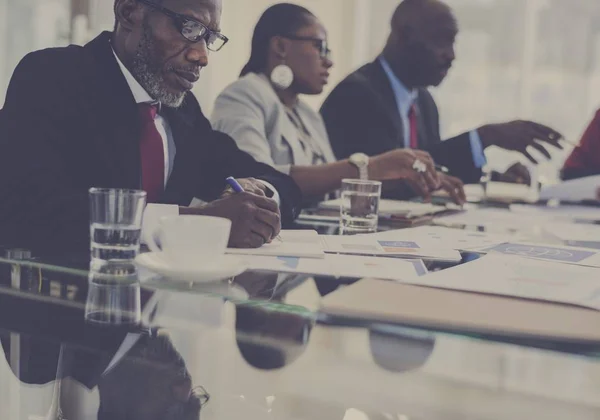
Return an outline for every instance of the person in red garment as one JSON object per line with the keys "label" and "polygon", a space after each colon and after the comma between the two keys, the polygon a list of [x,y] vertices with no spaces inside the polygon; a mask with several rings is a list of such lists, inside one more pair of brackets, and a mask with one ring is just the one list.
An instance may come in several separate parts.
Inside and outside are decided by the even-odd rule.
{"label": "person in red garment", "polygon": [[[564,165],[561,175],[563,180],[569,180],[594,175],[600,175],[600,110],[598,110],[594,118],[587,128],[583,135],[578,147],[576,147]],[[600,188],[597,195],[600,200]]]}

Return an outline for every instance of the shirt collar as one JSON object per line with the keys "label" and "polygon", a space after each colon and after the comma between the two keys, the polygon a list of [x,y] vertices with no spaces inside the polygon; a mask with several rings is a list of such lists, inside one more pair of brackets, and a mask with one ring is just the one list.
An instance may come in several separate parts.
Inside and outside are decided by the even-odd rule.
{"label": "shirt collar", "polygon": [[397,104],[403,115],[407,115],[411,107],[418,97],[418,93],[416,89],[408,89],[400,80],[393,71],[388,61],[383,56],[379,56],[379,60],[390,82],[396,98]]}
{"label": "shirt collar", "polygon": [[[119,58],[113,48],[111,47],[113,53],[130,89],[137,104],[144,103],[157,103],[157,101],[150,96],[147,92],[134,77],[131,73],[125,66]],[[160,108],[160,102],[159,105]]]}

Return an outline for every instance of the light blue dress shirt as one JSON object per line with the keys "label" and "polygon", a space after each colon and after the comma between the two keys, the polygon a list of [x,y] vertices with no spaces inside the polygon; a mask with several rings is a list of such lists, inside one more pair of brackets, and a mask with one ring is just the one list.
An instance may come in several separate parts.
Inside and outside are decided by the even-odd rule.
{"label": "light blue dress shirt", "polygon": [[[379,60],[390,82],[397,104],[403,127],[404,148],[410,148],[410,131],[409,112],[412,105],[417,99],[418,95],[417,91],[407,89],[397,76],[396,76],[385,58],[382,55]],[[469,133],[473,161],[476,167],[481,168],[487,163],[480,137],[476,129]]]}

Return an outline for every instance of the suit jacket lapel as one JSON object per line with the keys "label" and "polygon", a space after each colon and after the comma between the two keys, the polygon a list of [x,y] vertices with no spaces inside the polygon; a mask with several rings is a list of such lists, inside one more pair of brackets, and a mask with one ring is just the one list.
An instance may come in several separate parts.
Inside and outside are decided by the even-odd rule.
{"label": "suit jacket lapel", "polygon": [[372,63],[368,65],[367,70],[369,74],[368,77],[371,82],[374,89],[379,95],[382,100],[382,103],[390,120],[394,127],[394,131],[398,133],[396,144],[392,145],[395,147],[404,146],[403,135],[404,130],[401,116],[399,115],[398,106],[391,84],[388,77],[378,59]]}
{"label": "suit jacket lapel", "polygon": [[[138,109],[128,84],[114,56],[110,43],[111,33],[104,32],[84,47],[90,52],[92,74],[90,74],[90,82],[92,86],[93,101],[98,106],[93,112],[97,114],[98,129],[102,143],[96,151],[106,162],[114,176],[114,181],[119,187],[128,188],[141,188],[141,172],[139,138],[140,132]],[[98,133],[89,133],[93,135]]]}

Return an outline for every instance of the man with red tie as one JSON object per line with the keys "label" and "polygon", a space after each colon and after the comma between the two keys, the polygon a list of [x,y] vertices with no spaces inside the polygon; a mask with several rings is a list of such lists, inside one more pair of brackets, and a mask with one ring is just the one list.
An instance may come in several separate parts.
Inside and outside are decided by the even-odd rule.
{"label": "man with red tie", "polygon": [[[114,33],[105,32],[83,47],[54,48],[31,53],[22,60],[11,79],[0,121],[0,244],[38,249],[65,248],[86,249],[89,238],[89,215],[88,192],[89,187],[143,189],[147,191],[149,204],[144,215],[146,225],[164,215],[187,214],[221,216],[232,220],[231,246],[258,247],[276,237],[283,223],[291,223],[301,202],[299,189],[292,180],[239,150],[231,138],[212,129],[191,90],[208,61],[209,50],[218,51],[228,40],[220,32],[221,0],[115,0],[116,23]],[[228,176],[239,178],[246,192],[235,194],[224,193]],[[194,199],[202,200],[204,204],[192,207]]]}
{"label": "man with red tie", "polygon": [[[466,183],[478,183],[482,175],[482,168],[486,163],[484,149],[493,145],[506,149],[519,151],[535,163],[527,148],[531,146],[550,158],[548,151],[538,142],[545,142],[559,148],[560,134],[551,129],[532,122],[518,121],[502,124],[487,125],[443,142],[440,136],[438,108],[427,87],[440,85],[445,78],[455,58],[454,47],[458,26],[450,8],[438,0],[403,0],[393,15],[390,35],[383,53],[373,62],[364,66],[350,75],[333,90],[321,109],[335,154],[339,160],[360,152],[373,156],[398,148],[417,148],[429,151],[436,163],[448,167],[451,174]],[[501,180],[527,182],[530,175],[523,165],[516,164],[503,176]],[[444,182],[458,185],[460,181],[452,177],[445,177]]]}

